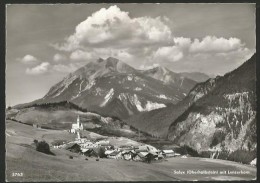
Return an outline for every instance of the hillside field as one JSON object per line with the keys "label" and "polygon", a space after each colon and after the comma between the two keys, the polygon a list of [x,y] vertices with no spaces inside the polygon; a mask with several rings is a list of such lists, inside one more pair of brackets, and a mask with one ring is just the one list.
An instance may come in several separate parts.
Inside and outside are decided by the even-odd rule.
{"label": "hillside field", "polygon": [[[186,180],[253,180],[256,176],[256,168],[251,166],[228,161],[202,158],[176,158],[169,158],[163,161],[149,164],[140,162],[108,159],[101,159],[97,162],[95,158],[90,158],[87,162],[84,156],[80,155],[61,149],[51,149],[55,156],[43,154],[34,150],[31,146],[34,139],[42,140],[42,139],[50,143],[54,140],[73,140],[75,136],[65,131],[38,129],[30,126],[7,120],[6,123],[6,177],[7,181],[87,181],[157,181]],[[220,171],[224,170],[228,171],[248,171],[248,174],[242,175],[192,175],[182,174],[178,175],[174,173],[174,170],[187,171],[185,170],[216,170]],[[131,142],[130,140],[119,138],[114,138],[114,143],[118,143],[119,140],[124,143]],[[93,138],[98,138],[103,137],[92,132],[85,132]],[[12,172],[23,172],[23,177],[13,177]],[[75,158],[69,159],[70,154]]]}

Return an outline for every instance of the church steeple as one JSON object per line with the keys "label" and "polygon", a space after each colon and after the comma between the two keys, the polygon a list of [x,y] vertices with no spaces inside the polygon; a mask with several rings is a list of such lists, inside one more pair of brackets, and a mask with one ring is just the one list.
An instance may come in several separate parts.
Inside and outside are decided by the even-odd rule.
{"label": "church steeple", "polygon": [[78,114],[77,121],[77,123],[80,127],[80,119]]}

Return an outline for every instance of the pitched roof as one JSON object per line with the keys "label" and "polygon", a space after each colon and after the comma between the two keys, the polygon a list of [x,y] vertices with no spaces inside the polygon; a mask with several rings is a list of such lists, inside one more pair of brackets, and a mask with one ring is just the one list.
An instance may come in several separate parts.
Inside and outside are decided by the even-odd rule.
{"label": "pitched roof", "polygon": [[163,150],[163,153],[170,154],[170,153],[174,153],[174,151],[172,150]]}
{"label": "pitched roof", "polygon": [[146,146],[139,146],[139,149],[137,150],[141,150],[148,151],[148,147]]}
{"label": "pitched roof", "polygon": [[115,156],[119,154],[119,152],[115,151],[113,151],[113,152],[108,155],[111,156]]}
{"label": "pitched roof", "polygon": [[151,155],[157,156],[158,154],[154,152],[151,152],[151,151],[147,154],[153,154]]}
{"label": "pitched roof", "polygon": [[115,151],[113,150],[108,150],[104,152],[106,153],[104,154],[109,155]]}
{"label": "pitched roof", "polygon": [[83,153],[89,151],[89,149],[81,149],[81,150]]}
{"label": "pitched roof", "polygon": [[140,152],[137,154],[141,157],[145,157],[148,153],[149,152]]}
{"label": "pitched roof", "polygon": [[164,156],[159,154],[158,157],[162,157]]}
{"label": "pitched roof", "polygon": [[79,146],[77,143],[71,143],[67,145],[65,149],[70,149],[74,147]]}

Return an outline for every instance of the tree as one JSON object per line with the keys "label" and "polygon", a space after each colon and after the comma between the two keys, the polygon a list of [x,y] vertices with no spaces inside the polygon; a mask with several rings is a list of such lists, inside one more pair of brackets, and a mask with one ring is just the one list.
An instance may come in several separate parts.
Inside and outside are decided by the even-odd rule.
{"label": "tree", "polygon": [[97,153],[100,158],[102,158],[106,157],[105,152],[105,148],[104,147],[100,147],[99,149],[98,147],[98,152]]}
{"label": "tree", "polygon": [[33,141],[36,146],[38,144],[38,140],[34,139],[34,141]]}
{"label": "tree", "polygon": [[35,142],[37,142],[36,145],[36,150],[43,153],[47,154],[51,154],[54,155],[50,150],[49,144],[47,142],[43,141],[38,142],[36,139]]}

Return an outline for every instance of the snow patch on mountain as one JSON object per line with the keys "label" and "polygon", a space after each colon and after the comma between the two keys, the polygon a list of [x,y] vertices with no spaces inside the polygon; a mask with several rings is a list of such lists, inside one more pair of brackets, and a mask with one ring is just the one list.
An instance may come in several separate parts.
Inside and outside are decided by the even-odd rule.
{"label": "snow patch on mountain", "polygon": [[123,104],[124,106],[127,110],[129,115],[132,115],[133,113],[134,112],[130,110],[128,106],[129,95],[128,97],[129,94],[125,93],[121,93],[118,97]]}
{"label": "snow patch on mountain", "polygon": [[104,107],[111,98],[112,98],[114,94],[114,90],[115,89],[111,88],[105,97],[105,98],[104,102],[100,105],[100,107]]}
{"label": "snow patch on mountain", "polygon": [[155,96],[162,99],[173,100],[165,95],[161,94],[159,96]]}
{"label": "snow patch on mountain", "polygon": [[132,81],[133,80],[133,76],[129,75],[130,76],[127,76],[128,81]]}
{"label": "snow patch on mountain", "polygon": [[89,82],[83,90],[84,91],[91,89],[95,84],[95,80],[90,80]]}
{"label": "snow patch on mountain", "polygon": [[137,91],[141,91],[143,89],[139,87],[137,87],[133,90]]}
{"label": "snow patch on mountain", "polygon": [[144,107],[142,106],[140,101],[137,95],[135,94],[134,94],[132,102],[134,103],[136,107],[139,112],[148,111],[160,108],[166,107],[166,105],[164,104],[157,103],[155,102],[147,101]]}
{"label": "snow patch on mountain", "polygon": [[72,96],[71,100],[72,98],[72,100],[80,96],[80,95],[82,91],[82,85],[84,81],[85,80],[82,80],[79,86],[79,90],[77,95],[76,96]]}
{"label": "snow patch on mountain", "polygon": [[164,104],[153,102],[149,101],[148,100],[144,109],[144,111],[151,111],[152,110],[162,108],[167,106]]}

